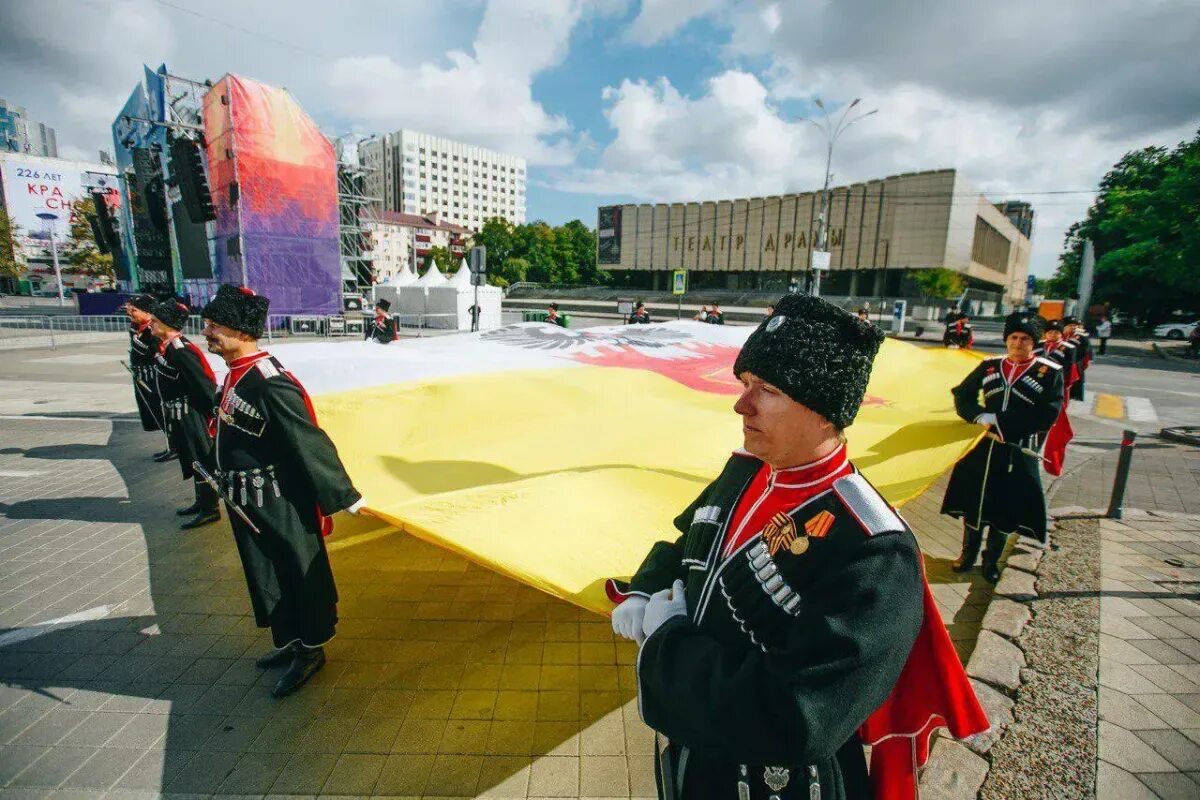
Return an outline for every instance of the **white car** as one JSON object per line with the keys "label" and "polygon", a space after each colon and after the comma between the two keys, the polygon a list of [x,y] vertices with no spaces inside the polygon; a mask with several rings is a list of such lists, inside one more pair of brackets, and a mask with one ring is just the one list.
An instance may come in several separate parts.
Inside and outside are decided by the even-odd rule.
{"label": "white car", "polygon": [[1153,331],[1153,335],[1157,338],[1165,338],[1177,341],[1187,339],[1200,322],[1200,320],[1193,320],[1189,322],[1166,323],[1156,326]]}

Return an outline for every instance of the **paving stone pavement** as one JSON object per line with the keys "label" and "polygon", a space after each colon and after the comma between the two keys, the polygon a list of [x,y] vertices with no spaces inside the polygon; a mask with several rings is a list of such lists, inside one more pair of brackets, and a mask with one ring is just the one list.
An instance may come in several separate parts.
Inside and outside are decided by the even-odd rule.
{"label": "paving stone pavement", "polygon": [[1136,514],[1122,521],[1100,520],[1101,554],[1099,741],[1098,798],[1200,798],[1200,602],[1200,516],[1165,516]]}
{"label": "paving stone pavement", "polygon": [[[162,442],[133,421],[130,389],[114,359],[120,349],[89,349],[103,364],[91,370],[78,363],[68,384],[49,351],[5,355],[0,371],[0,797],[135,797],[160,795],[388,795],[412,797],[653,798],[652,735],[636,714],[633,644],[614,639],[609,622],[370,520],[340,517],[329,547],[340,594],[338,637],[328,646],[329,664],[302,692],[278,702],[267,696],[276,674],[257,671],[252,659],[270,645],[250,616],[245,584],[226,523],[182,534],[172,510],[191,501],[174,463],[155,465],[148,457]],[[964,578],[948,570],[958,548],[958,526],[937,513],[944,484],[940,483],[902,509],[920,537],[933,590],[960,654],[966,659],[974,645],[991,591],[977,574]]]}

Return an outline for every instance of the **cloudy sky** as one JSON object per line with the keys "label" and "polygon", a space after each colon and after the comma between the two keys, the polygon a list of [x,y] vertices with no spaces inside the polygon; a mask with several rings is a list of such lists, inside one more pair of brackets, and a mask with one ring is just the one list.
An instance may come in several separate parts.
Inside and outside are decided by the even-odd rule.
{"label": "cloudy sky", "polygon": [[529,216],[556,223],[577,217],[595,225],[595,206],[607,202],[704,200],[819,188],[824,158],[823,138],[799,117],[816,114],[815,97],[834,108],[861,96],[860,108],[879,112],[854,126],[839,143],[834,165],[836,183],[916,170],[957,167],[992,198],[1027,198],[1037,209],[1033,269],[1040,276],[1052,272],[1065,228],[1084,213],[1099,177],[1125,151],[1150,144],[1175,144],[1200,128],[1200,5],[1194,0],[1009,0],[991,3],[933,0],[436,0],[5,0],[0,3],[0,95],[57,129],[62,156],[89,158],[110,145],[109,125],[146,65],[166,62],[174,74],[201,80],[235,72],[289,88],[329,134],[383,132],[404,126],[469,141],[526,157],[530,162]]}

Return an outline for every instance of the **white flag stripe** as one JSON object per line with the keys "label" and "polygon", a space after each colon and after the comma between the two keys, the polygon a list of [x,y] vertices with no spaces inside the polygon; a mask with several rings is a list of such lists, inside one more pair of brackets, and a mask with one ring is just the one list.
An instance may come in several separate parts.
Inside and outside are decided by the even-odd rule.
{"label": "white flag stripe", "polygon": [[1148,423],[1157,423],[1159,420],[1152,403],[1149,399],[1144,397],[1125,396],[1127,416],[1130,421]]}

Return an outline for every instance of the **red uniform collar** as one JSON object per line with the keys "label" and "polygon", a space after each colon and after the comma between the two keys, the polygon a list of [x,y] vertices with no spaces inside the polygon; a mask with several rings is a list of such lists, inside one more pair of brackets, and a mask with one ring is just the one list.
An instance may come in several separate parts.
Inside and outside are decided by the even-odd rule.
{"label": "red uniform collar", "polygon": [[775,479],[774,486],[796,488],[820,482],[843,471],[847,463],[846,449],[844,444],[840,444],[834,451],[819,459],[797,466],[777,470],[771,469]]}
{"label": "red uniform collar", "polygon": [[174,331],[164,339],[159,342],[158,351],[161,355],[165,353],[167,348],[172,341],[182,336],[182,332],[178,331]]}

